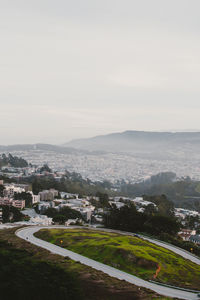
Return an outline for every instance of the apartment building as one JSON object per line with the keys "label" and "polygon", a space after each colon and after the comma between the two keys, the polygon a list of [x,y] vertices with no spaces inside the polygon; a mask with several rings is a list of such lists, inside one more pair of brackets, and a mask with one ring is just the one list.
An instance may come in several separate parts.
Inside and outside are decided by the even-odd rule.
{"label": "apartment building", "polygon": [[13,198],[15,193],[20,193],[25,192],[25,189],[22,187],[17,186],[13,184],[8,184],[4,185],[5,188],[3,192],[4,196],[9,198]]}
{"label": "apartment building", "polygon": [[25,200],[12,200],[12,206],[17,207],[15,208],[21,209],[25,208]]}
{"label": "apartment building", "polygon": [[0,205],[5,206],[3,205],[9,206],[13,206],[19,209],[21,209],[25,208],[25,200],[14,200],[10,198],[6,197],[1,197],[0,200]]}
{"label": "apartment building", "polygon": [[10,198],[6,197],[1,197],[0,200],[0,205],[4,205],[11,206],[12,204],[12,200]]}
{"label": "apartment building", "polygon": [[58,195],[58,191],[54,189],[49,189],[51,190],[46,190],[42,191],[39,193],[40,199],[40,201],[53,201],[55,197],[59,196]]}

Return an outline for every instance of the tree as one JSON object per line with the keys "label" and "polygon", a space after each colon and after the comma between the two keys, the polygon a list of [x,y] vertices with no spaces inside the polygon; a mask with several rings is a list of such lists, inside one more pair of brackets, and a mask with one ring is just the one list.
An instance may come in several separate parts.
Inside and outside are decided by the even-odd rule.
{"label": "tree", "polygon": [[10,221],[9,216],[10,218],[10,207],[8,206],[2,206],[2,213],[3,223],[6,223]]}
{"label": "tree", "polygon": [[134,205],[131,202],[129,205],[125,205],[119,209],[113,206],[106,215],[105,213],[103,220],[106,227],[116,229],[133,232],[144,232],[149,233],[155,235],[159,235],[165,233],[169,234],[174,235],[178,232],[180,228],[179,224],[175,218],[158,215],[151,215],[144,213],[138,213]]}
{"label": "tree", "polygon": [[40,173],[46,172],[51,173],[52,171],[47,164],[44,164],[40,169]]}
{"label": "tree", "polygon": [[98,193],[97,191],[96,196],[99,197],[100,208],[101,207],[107,207],[111,206],[109,204],[109,199],[108,194],[99,192]]}
{"label": "tree", "polygon": [[66,223],[64,222],[67,221],[67,217],[63,215],[59,214],[57,214],[57,215],[53,217],[53,222],[61,224],[62,224]]}
{"label": "tree", "polygon": [[13,222],[17,222],[23,220],[24,216],[20,211],[18,211],[20,210],[12,206],[2,206],[2,211],[3,223],[6,223],[11,221]]}
{"label": "tree", "polygon": [[175,235],[180,229],[180,225],[176,219],[174,218],[164,216],[156,215],[151,217],[145,222],[144,227],[145,231],[152,234],[157,235],[161,234],[166,233],[170,235]]}
{"label": "tree", "polygon": [[143,229],[143,225],[147,218],[147,216],[138,212],[137,212],[136,208],[134,204],[130,203],[129,205],[125,205],[119,209],[115,207],[117,206],[110,208],[109,213],[105,214],[103,218],[105,226],[110,228],[123,230],[128,231],[136,232],[144,230]]}
{"label": "tree", "polygon": [[143,195],[144,200],[151,202],[155,204],[157,204],[156,205],[158,209],[158,214],[166,216],[174,216],[174,206],[173,202],[169,201],[167,197],[164,195],[155,195],[151,196]]}
{"label": "tree", "polygon": [[49,208],[43,213],[46,215],[51,218],[54,218],[57,214],[58,216],[58,211],[54,208]]}
{"label": "tree", "polygon": [[10,211],[13,215],[12,220],[13,222],[17,222],[23,220],[24,216],[20,211],[20,210],[12,206],[10,207]]}
{"label": "tree", "polygon": [[10,165],[12,167],[19,168],[23,168],[28,166],[28,162],[22,158],[16,157],[18,156],[13,156],[9,153],[7,157],[5,154],[2,154],[1,158],[0,159],[0,168],[4,166],[6,166]]}
{"label": "tree", "polygon": [[43,190],[43,185],[41,180],[36,177],[34,177],[32,184],[32,188],[33,194],[38,195],[39,192]]}
{"label": "tree", "polygon": [[145,207],[145,214],[151,215],[155,215],[153,214],[157,213],[157,209],[156,208],[153,204],[149,204],[149,205]]}
{"label": "tree", "polygon": [[3,192],[5,188],[3,185],[0,185],[0,197],[3,197]]}
{"label": "tree", "polygon": [[80,212],[72,209],[68,207],[64,207],[59,210],[59,211],[54,208],[49,208],[43,213],[49,217],[53,218],[54,223],[55,222],[58,222],[62,224],[69,219],[82,219],[82,216]]}
{"label": "tree", "polygon": [[198,228],[199,227],[200,229],[200,218],[197,214],[197,216],[186,216],[185,221],[184,219],[185,223],[185,228],[194,229]]}
{"label": "tree", "polygon": [[75,210],[68,207],[64,207],[60,209],[59,213],[65,216],[67,221],[69,219],[74,219],[78,218],[82,219],[82,216],[80,212]]}
{"label": "tree", "polygon": [[17,200],[25,200],[25,206],[28,207],[32,207],[32,195],[30,193],[26,192],[23,192],[19,193],[15,193],[14,195],[14,199]]}

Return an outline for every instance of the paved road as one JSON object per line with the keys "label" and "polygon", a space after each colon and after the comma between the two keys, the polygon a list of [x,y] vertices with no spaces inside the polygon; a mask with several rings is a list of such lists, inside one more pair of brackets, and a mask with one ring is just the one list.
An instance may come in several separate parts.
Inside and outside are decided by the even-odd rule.
{"label": "paved road", "polygon": [[[158,285],[144,280],[137,277],[124,272],[109,266],[93,260],[73,252],[42,240],[35,237],[33,234],[42,228],[56,228],[56,226],[48,227],[36,226],[34,227],[30,227],[26,228],[16,231],[16,235],[21,238],[30,242],[38,246],[48,250],[53,253],[58,254],[65,257],[66,256],[70,258],[75,261],[78,261],[85,265],[89,266],[97,270],[99,270],[111,276],[119,279],[124,280],[135,285],[147,288],[152,290],[162,295],[170,297],[182,299],[193,300],[199,299],[196,293],[188,292]],[[68,229],[66,227],[63,228]]]}

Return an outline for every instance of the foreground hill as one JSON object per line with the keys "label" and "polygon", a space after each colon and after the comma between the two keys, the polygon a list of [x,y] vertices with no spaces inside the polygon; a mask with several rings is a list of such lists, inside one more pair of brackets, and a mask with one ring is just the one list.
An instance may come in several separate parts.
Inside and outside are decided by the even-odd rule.
{"label": "foreground hill", "polygon": [[0,230],[0,260],[1,266],[0,270],[1,286],[1,294],[4,300],[8,300],[12,299],[19,300],[52,300],[56,299],[69,300],[103,300],[107,299],[124,300],[133,300],[167,299],[147,289],[141,288],[117,279],[108,276],[101,272],[66,258],[53,254],[26,241],[19,239],[14,233],[17,228]]}
{"label": "foreground hill", "polygon": [[60,246],[60,242],[62,239],[62,247],[98,261],[147,280],[156,280],[163,283],[166,283],[182,287],[188,287],[194,289],[199,289],[200,279],[200,266],[184,258],[165,248],[158,246],[140,238],[136,237],[122,235],[118,233],[100,231],[89,229],[70,229],[65,230],[61,229],[43,229],[34,235],[39,238]]}

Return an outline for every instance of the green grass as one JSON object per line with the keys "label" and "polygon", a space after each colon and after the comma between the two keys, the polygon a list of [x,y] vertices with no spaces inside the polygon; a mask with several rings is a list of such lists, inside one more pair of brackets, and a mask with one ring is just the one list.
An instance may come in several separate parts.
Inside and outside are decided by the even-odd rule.
{"label": "green grass", "polygon": [[[43,229],[35,234],[38,237],[52,243],[63,247],[85,256],[114,267],[147,280],[155,280],[154,276],[159,265],[161,269],[156,279],[157,281],[189,288],[199,289],[200,285],[200,266],[199,266],[168,250],[136,237],[126,236],[114,233],[109,233],[102,231],[87,229],[69,229],[65,230],[61,229]],[[63,242],[61,245],[61,239]]]}

